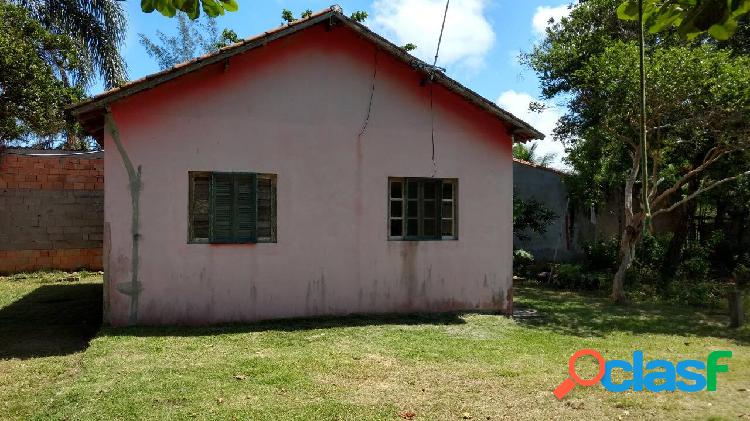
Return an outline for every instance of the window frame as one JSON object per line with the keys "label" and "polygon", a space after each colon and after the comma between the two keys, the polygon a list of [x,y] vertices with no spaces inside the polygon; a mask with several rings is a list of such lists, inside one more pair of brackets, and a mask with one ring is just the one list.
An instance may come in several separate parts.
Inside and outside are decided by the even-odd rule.
{"label": "window frame", "polygon": [[[212,244],[216,245],[225,244],[233,244],[237,245],[246,244],[271,243],[277,243],[277,227],[278,223],[277,204],[277,183],[278,175],[270,173],[240,172],[222,171],[189,171],[188,214],[188,244]],[[211,241],[212,210],[211,204],[213,200],[212,192],[213,184],[212,180],[214,175],[248,176],[255,180],[254,186],[255,206],[255,237],[254,241]],[[208,214],[209,234],[207,238],[197,237],[194,235],[193,216],[193,212],[195,200],[195,178],[200,176],[209,178],[208,205]],[[258,180],[265,179],[270,180],[270,194],[269,219],[271,236],[258,236],[258,222],[259,218],[258,207]],[[234,181],[233,182],[236,190],[236,185]]]}
{"label": "window frame", "polygon": [[[387,186],[387,210],[386,221],[387,237],[389,241],[454,241],[459,239],[458,230],[458,178],[403,177],[388,177]],[[424,235],[424,222],[423,209],[425,200],[423,195],[424,185],[429,182],[433,182],[439,187],[435,194],[435,228],[439,235]],[[419,235],[407,235],[408,219],[415,219],[408,216],[408,204],[410,200],[417,200],[417,222]],[[407,186],[408,182],[417,182],[418,190],[417,199],[408,198]],[[401,220],[401,236],[391,236],[391,224],[393,220]],[[452,220],[452,235],[442,235],[442,220]],[[401,182],[401,198],[392,198],[392,186],[394,182]],[[442,197],[442,191],[444,184],[452,184],[452,196],[449,200]],[[442,216],[442,207],[445,202],[451,203],[452,217],[446,218]],[[394,201],[402,203],[400,216],[392,216],[392,206]]]}

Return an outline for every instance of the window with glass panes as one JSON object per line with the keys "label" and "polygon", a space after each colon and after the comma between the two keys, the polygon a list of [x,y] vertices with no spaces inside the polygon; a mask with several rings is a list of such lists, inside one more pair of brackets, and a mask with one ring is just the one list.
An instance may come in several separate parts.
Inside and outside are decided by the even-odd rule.
{"label": "window with glass panes", "polygon": [[457,191],[458,181],[454,179],[412,178],[389,178],[388,236],[392,240],[448,240],[457,239]]}
{"label": "window with glass panes", "polygon": [[189,172],[190,187],[189,196],[189,243],[251,243],[276,241],[276,174],[214,172]]}

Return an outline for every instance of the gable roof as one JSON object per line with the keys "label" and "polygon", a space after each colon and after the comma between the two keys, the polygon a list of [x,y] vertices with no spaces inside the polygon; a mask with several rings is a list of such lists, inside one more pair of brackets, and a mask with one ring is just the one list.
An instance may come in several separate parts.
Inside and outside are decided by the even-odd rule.
{"label": "gable roof", "polygon": [[209,65],[221,62],[231,57],[257,48],[284,37],[321,23],[332,25],[340,23],[355,31],[365,39],[426,75],[432,77],[434,81],[508,124],[511,128],[510,132],[519,142],[534,139],[544,139],[544,135],[522,120],[444,74],[443,72],[420,60],[361,24],[344,15],[339,6],[334,6],[307,17],[228,46],[217,51],[133,81],[94,96],[67,108],[80,122],[86,131],[102,144],[104,125],[104,115],[109,104],[140,92],[157,86]]}

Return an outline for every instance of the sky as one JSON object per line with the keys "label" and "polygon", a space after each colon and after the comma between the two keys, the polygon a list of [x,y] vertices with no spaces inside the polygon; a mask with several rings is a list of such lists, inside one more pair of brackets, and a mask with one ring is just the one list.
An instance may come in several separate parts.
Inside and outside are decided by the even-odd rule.
{"label": "sky", "polygon": [[[538,80],[534,73],[517,62],[519,53],[530,51],[535,43],[539,42],[550,19],[558,19],[569,13],[568,0],[451,0],[448,11],[438,65],[446,69],[446,74],[532,125],[548,137],[537,146],[537,152],[557,154],[552,166],[565,169],[563,145],[551,137],[555,124],[564,111],[559,103],[547,102],[547,109],[541,113],[530,112],[528,106],[531,101],[540,101]],[[431,64],[434,57],[446,0],[338,0],[346,15],[357,10],[367,11],[369,16],[365,24],[373,30],[398,45],[413,43],[419,47],[411,53]],[[317,11],[328,8],[333,4],[331,0],[239,0],[240,10],[217,18],[218,27],[232,29],[243,39],[281,25],[281,9],[290,9],[297,17],[306,9]],[[139,41],[139,32],[153,38],[157,30],[170,34],[175,34],[177,21],[163,16],[156,12],[145,14],[140,9],[140,2],[131,0],[125,3],[128,16],[128,34],[122,51],[128,66],[128,79],[136,79],[159,70],[155,60],[149,57]],[[94,94],[103,90],[100,82],[89,90]]]}

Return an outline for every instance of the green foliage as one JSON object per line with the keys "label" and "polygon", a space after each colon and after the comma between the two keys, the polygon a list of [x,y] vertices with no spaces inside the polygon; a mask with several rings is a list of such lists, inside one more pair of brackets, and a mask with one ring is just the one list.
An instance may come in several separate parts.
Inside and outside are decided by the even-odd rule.
{"label": "green foliage", "polygon": [[[123,84],[127,79],[126,65],[120,51],[127,35],[127,18],[121,2],[116,0],[79,1],[69,0],[13,0],[10,4],[17,4],[27,9],[31,17],[42,25],[49,33],[69,36],[75,43],[81,65],[76,69],[70,69],[64,74],[57,75],[68,86],[78,85],[89,86],[98,74],[103,80],[107,89]],[[55,69],[57,65],[51,58],[47,62]]]}
{"label": "green foliage", "polygon": [[169,36],[158,30],[156,32],[157,42],[139,32],[139,41],[146,50],[147,54],[154,59],[162,70],[193,59],[201,55],[213,52],[232,43],[240,41],[236,33],[229,29],[225,29],[219,34],[215,18],[205,18],[201,20],[189,20],[184,13],[179,13],[177,17],[177,26],[178,31],[176,36]]}
{"label": "green foliage", "polygon": [[558,216],[553,211],[534,198],[525,199],[520,198],[514,188],[513,203],[513,232],[515,237],[521,240],[528,239],[527,231],[531,231],[541,235],[546,232],[547,226]]}
{"label": "green foliage", "polygon": [[[692,40],[699,35],[706,32],[716,39],[721,40],[726,40],[734,34],[737,28],[739,19],[750,11],[750,0],[643,0],[643,20],[648,23],[648,28],[651,33],[657,33],[674,26],[681,37]],[[626,0],[617,7],[618,18],[625,20],[639,20],[639,0]]]}
{"label": "green foliage", "polygon": [[555,288],[564,289],[574,291],[582,291],[584,290],[593,291],[606,288],[612,276],[607,273],[595,272],[585,270],[583,266],[578,264],[559,264],[552,267],[552,273],[547,281],[549,285]]}
{"label": "green foliage", "polygon": [[150,13],[155,10],[159,11],[162,15],[169,17],[174,17],[178,11],[184,12],[190,19],[194,20],[200,17],[202,10],[208,17],[217,17],[226,13],[224,12],[233,12],[239,10],[239,5],[237,0],[141,0],[141,8],[143,12]]}
{"label": "green foliage", "polygon": [[[351,19],[357,22],[362,23],[368,18],[368,13],[365,11],[354,11],[350,16]],[[412,44],[406,44],[409,45],[414,45]]]}
{"label": "green foliage", "polygon": [[[281,16],[282,20],[288,24],[290,24],[297,20],[292,11],[288,9],[284,8],[282,11]],[[368,17],[368,13],[365,11],[356,11],[351,14],[350,18],[355,21],[361,23],[365,21]],[[313,15],[312,10],[308,9],[301,13],[300,18],[303,19],[307,18]]]}
{"label": "green foliage", "polygon": [[294,22],[296,19],[293,14],[291,10],[284,8],[281,13],[281,17],[285,22],[290,23]]}
{"label": "green foliage", "polygon": [[[547,100],[563,96],[568,102],[568,111],[560,120],[554,133],[568,145],[568,161],[576,171],[568,181],[574,198],[584,203],[601,202],[613,191],[620,191],[633,167],[632,156],[636,148],[639,130],[639,112],[637,26],[617,18],[615,11],[618,0],[589,0],[574,7],[569,17],[552,26],[543,42],[522,58],[540,77],[543,95]],[[750,102],[750,57],[721,47],[712,42],[685,45],[674,32],[667,31],[647,38],[648,58],[647,87],[650,167],[657,167],[652,179],[659,181],[660,190],[664,191],[701,162],[712,147],[731,150],[738,156],[746,155]],[[673,194],[679,198],[685,192],[678,188]],[[713,178],[718,181],[726,172]]]}
{"label": "green foliage", "polygon": [[684,304],[703,307],[717,307],[723,305],[728,289],[732,286],[730,278],[721,275],[722,269],[711,259],[721,239],[721,235],[712,235],[710,239],[703,244],[692,242],[684,249],[682,258],[674,273],[663,273],[662,267],[670,239],[669,235],[656,236],[646,235],[636,251],[636,259],[627,274],[627,287],[631,296],[639,301],[665,301],[677,304]]}
{"label": "green foliage", "polygon": [[742,291],[746,291],[750,286],[750,268],[743,263],[738,265],[735,269],[733,275],[735,279],[735,283],[737,288]]}
{"label": "green foliage", "polygon": [[585,267],[590,270],[612,270],[616,268],[618,258],[619,246],[619,239],[616,235],[608,239],[589,242],[583,245]]}
{"label": "green foliage", "polygon": [[538,145],[536,142],[532,143],[528,146],[526,144],[518,142],[513,144],[512,149],[513,156],[514,158],[529,162],[540,166],[549,167],[557,156],[553,153],[551,153],[540,155],[536,152]]}
{"label": "green foliage", "polygon": [[[30,137],[52,138],[62,132],[75,131],[74,123],[66,120],[63,110],[65,106],[83,97],[83,89],[79,86],[68,87],[55,74],[79,71],[82,64],[77,57],[79,52],[74,43],[69,37],[49,32],[22,8],[0,1],[0,145],[9,145],[13,142],[22,142]],[[54,68],[49,62],[56,63]]]}
{"label": "green foliage", "polygon": [[521,249],[513,250],[513,265],[514,273],[527,274],[528,270],[534,263],[535,259],[533,255],[529,252]]}
{"label": "green foliage", "polygon": [[222,48],[232,44],[240,42],[241,40],[234,30],[230,30],[232,29],[224,28],[218,40],[215,45],[216,49]]}
{"label": "green foliage", "polygon": [[408,43],[401,47],[401,48],[405,50],[406,51],[412,51],[417,49],[418,48],[415,44],[411,43]]}

